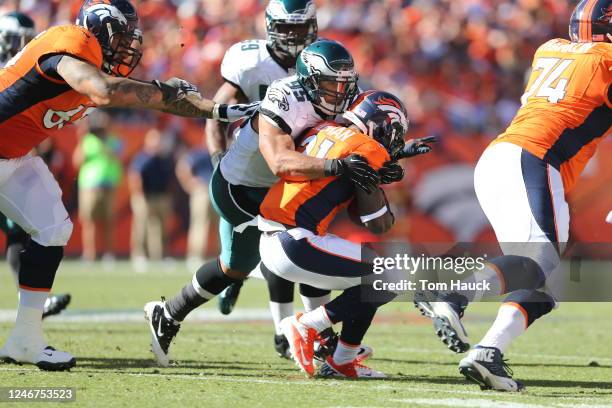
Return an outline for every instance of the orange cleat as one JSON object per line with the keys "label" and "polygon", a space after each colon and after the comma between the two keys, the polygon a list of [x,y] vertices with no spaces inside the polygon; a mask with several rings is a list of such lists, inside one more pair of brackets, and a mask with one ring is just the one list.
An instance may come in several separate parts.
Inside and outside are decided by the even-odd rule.
{"label": "orange cleat", "polygon": [[303,313],[299,313],[284,319],[280,322],[280,327],[288,342],[291,355],[294,360],[301,370],[305,372],[310,377],[314,376],[315,372],[314,357],[314,343],[317,333],[315,329],[310,328],[299,322],[299,318]]}

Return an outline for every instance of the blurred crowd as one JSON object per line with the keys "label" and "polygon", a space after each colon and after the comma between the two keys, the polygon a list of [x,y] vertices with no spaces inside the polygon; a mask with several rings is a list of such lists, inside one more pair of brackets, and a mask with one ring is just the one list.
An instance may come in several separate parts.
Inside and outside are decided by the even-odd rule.
{"label": "blurred crowd", "polygon": [[[516,112],[532,56],[538,46],[550,38],[567,37],[567,26],[575,1],[561,0],[317,0],[319,36],[342,41],[353,53],[360,76],[361,87],[389,90],[402,98],[409,110],[411,135],[438,135],[443,140],[439,148],[448,155],[441,163],[452,162],[463,144],[447,145],[444,140],[482,140],[464,162],[430,171],[419,187],[418,197],[412,199],[406,189],[397,188],[391,193],[398,204],[397,214],[402,215],[413,205],[432,215],[451,232],[454,239],[471,240],[487,225],[476,201],[471,181],[471,167],[485,143],[503,131]],[[250,38],[265,38],[264,10],[267,0],[132,0],[139,13],[144,41],[144,53],[140,65],[132,76],[145,79],[181,77],[198,85],[205,96],[212,97],[221,82],[219,66],[225,52],[233,43]],[[0,13],[13,10],[16,6],[33,17],[39,29],[74,20],[82,1],[37,0],[5,1],[0,4]],[[205,194],[189,176],[201,171],[201,180],[205,183],[207,170],[185,171],[196,158],[178,157],[172,159],[181,163],[176,172],[179,182],[187,193]],[[114,113],[113,120],[150,126],[158,122],[152,113]],[[197,126],[203,131],[202,123],[165,118],[163,127],[180,139],[185,127]],[[130,191],[140,188],[134,174],[143,174],[148,161],[136,156],[129,167]],[[171,207],[161,198],[155,205],[162,224]],[[147,133],[143,155],[155,144],[156,134]],[[402,237],[407,228],[400,219],[395,234]],[[140,219],[137,229],[152,228],[152,223]],[[131,206],[136,213],[143,203],[132,197]],[[199,151],[201,138],[192,139],[190,143]],[[448,188],[439,189],[440,181],[446,180]]]}
{"label": "blurred crowd", "polygon": [[[364,85],[395,91],[407,104],[413,126],[425,126],[431,132],[451,131],[462,133],[483,132],[493,137],[508,123],[517,109],[526,69],[537,46],[553,37],[567,37],[567,23],[575,2],[564,0],[317,0],[320,36],[336,39],[345,43],[353,53]],[[225,50],[234,43],[249,38],[265,38],[264,10],[267,0],[134,0],[144,33],[144,56],[135,76],[145,78],[182,77],[199,85],[205,95],[212,96],[220,83],[219,66]],[[82,1],[34,0],[21,0],[21,9],[34,17],[38,27],[73,21]],[[16,1],[3,1],[3,9],[10,9]]]}

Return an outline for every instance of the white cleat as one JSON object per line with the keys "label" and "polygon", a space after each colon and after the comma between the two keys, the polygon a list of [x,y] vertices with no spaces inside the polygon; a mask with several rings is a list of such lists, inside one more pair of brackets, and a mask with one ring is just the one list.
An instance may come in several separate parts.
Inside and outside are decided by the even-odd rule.
{"label": "white cleat", "polygon": [[470,343],[468,335],[461,321],[463,314],[464,304],[457,302],[449,302],[443,301],[431,302],[427,300],[419,294],[415,294],[414,305],[424,316],[429,317],[432,321],[436,334],[440,339],[448,348],[456,353],[463,353],[470,349]]}
{"label": "white cleat", "polygon": [[35,365],[42,370],[51,371],[61,371],[68,370],[76,365],[76,360],[70,353],[58,350],[52,347],[47,345],[45,341],[41,339],[33,339],[29,337],[12,334],[0,351],[0,359],[6,363],[21,364],[31,364]]}
{"label": "white cleat", "polygon": [[327,378],[331,377],[350,378],[368,378],[372,379],[377,378],[386,378],[385,374],[379,371],[373,369],[360,363],[355,360],[347,364],[339,365],[335,363],[332,356],[329,356],[319,370],[318,375],[320,377]]}

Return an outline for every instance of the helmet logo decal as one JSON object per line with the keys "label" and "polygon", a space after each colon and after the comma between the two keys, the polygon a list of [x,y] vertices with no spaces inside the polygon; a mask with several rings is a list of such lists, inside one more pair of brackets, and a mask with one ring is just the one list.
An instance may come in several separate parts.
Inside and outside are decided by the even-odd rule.
{"label": "helmet logo decal", "polygon": [[107,17],[111,17],[116,19],[122,24],[127,25],[127,20],[123,14],[115,7],[111,5],[103,4],[97,4],[88,8],[87,12],[96,14],[101,20]]}

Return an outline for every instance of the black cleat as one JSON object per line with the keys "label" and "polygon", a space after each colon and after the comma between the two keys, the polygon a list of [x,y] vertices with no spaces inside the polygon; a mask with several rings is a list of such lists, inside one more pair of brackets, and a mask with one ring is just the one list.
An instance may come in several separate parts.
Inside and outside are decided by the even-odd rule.
{"label": "black cleat", "polygon": [[274,347],[279,356],[280,357],[288,359],[291,359],[291,356],[289,348],[289,344],[287,339],[283,334],[279,335],[274,334]]}
{"label": "black cleat", "polygon": [[71,300],[71,294],[61,294],[59,295],[50,295],[45,303],[42,316],[43,319],[49,316],[58,314],[62,311],[67,307]]}
{"label": "black cleat", "polygon": [[243,283],[242,281],[233,283],[224,290],[218,295],[218,307],[221,313],[225,315],[229,315],[233,310],[236,303],[242,287]]}
{"label": "black cleat", "polygon": [[177,334],[180,328],[180,323],[166,317],[164,312],[165,306],[165,300],[162,296],[162,301],[155,301],[147,303],[144,307],[145,319],[148,321],[151,334],[151,344],[152,350],[159,364],[164,367],[169,365],[169,348],[171,343]]}
{"label": "black cleat", "polygon": [[448,348],[456,353],[465,353],[470,347],[468,334],[461,322],[466,307],[468,303],[466,296],[456,293],[450,293],[446,294],[439,292],[416,292],[414,299],[414,306],[425,316],[431,318],[436,334],[440,339]]}
{"label": "black cleat", "polygon": [[499,391],[511,391],[516,392],[524,389],[524,385],[520,382],[512,378],[513,373],[499,349],[492,347],[475,346],[466,357],[462,359],[459,365],[459,371],[463,375],[470,381],[479,385],[482,390],[491,389]]}
{"label": "black cleat", "polygon": [[338,335],[331,327],[326,329],[319,333],[315,341],[314,350],[314,358],[321,362],[325,362],[328,356],[332,356],[337,346],[338,340]]}

